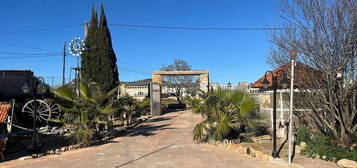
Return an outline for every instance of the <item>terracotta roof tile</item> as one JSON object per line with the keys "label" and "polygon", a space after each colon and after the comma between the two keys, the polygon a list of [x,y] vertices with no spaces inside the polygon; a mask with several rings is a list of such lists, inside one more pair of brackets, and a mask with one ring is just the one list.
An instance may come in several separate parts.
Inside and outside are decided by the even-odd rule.
{"label": "terracotta roof tile", "polygon": [[[310,67],[309,66],[299,62],[296,62],[295,70],[295,74],[294,85],[298,87],[302,86],[303,85],[308,85],[311,78],[312,77],[314,76],[321,79],[324,78],[321,76],[323,76],[321,71],[314,69]],[[286,75],[290,76],[290,70],[291,64],[290,62],[288,63],[283,65],[271,71],[276,75],[278,71],[282,70],[285,71]],[[264,75],[251,85],[251,86],[255,88],[262,88],[263,83],[265,76],[264,78]],[[267,79],[269,82],[269,87],[272,87],[272,76],[269,72],[267,75]],[[279,73],[278,75],[279,75],[278,79],[281,80],[283,79],[283,73]]]}

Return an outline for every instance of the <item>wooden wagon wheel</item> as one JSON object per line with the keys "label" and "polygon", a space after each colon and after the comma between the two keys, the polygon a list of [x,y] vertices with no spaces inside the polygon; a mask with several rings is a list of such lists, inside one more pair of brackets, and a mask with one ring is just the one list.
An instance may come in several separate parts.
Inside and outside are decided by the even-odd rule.
{"label": "wooden wagon wheel", "polygon": [[[43,100],[36,100],[37,112],[36,120],[39,121],[45,121],[47,122],[51,117],[51,109],[49,105]],[[22,113],[27,113],[28,116],[33,117],[34,117],[35,102],[36,101],[32,100],[30,101],[29,101],[24,105],[22,109]]]}
{"label": "wooden wagon wheel", "polygon": [[50,105],[51,113],[51,117],[53,118],[57,118],[58,120],[61,116],[62,115],[61,111],[61,107],[58,103],[54,103]]}

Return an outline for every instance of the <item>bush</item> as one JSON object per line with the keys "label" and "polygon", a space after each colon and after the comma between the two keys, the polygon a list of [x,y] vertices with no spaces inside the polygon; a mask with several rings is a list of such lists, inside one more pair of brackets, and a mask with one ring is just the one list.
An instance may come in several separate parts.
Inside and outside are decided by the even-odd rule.
{"label": "bush", "polygon": [[138,105],[137,109],[140,113],[140,115],[148,115],[150,112],[150,99],[148,98],[143,99],[140,103],[139,101],[137,104],[137,107]]}
{"label": "bush", "polygon": [[260,120],[256,118],[256,114],[255,114],[257,106],[255,99],[245,92],[239,91],[230,91],[219,88],[215,90],[202,95],[200,99],[194,101],[191,105],[193,105],[193,112],[201,114],[204,120],[200,123],[198,123],[193,132],[193,137],[194,141],[199,142],[204,142],[206,139],[220,141],[224,139],[234,139],[239,137],[239,135],[242,131],[250,129],[251,130],[260,126]]}
{"label": "bush", "polygon": [[[297,143],[304,142],[306,143],[307,147],[303,150],[301,152],[302,154],[307,155],[311,157],[316,157],[314,156],[318,155],[322,158],[320,159],[329,160],[333,160],[334,157],[337,160],[343,159],[347,159],[357,161],[357,150],[354,148],[350,148],[339,145],[335,142],[331,138],[321,134],[311,132],[306,126],[300,126],[297,132]],[[321,157],[326,156],[325,159]]]}
{"label": "bush", "polygon": [[357,145],[357,132],[355,132],[354,137],[352,139],[352,143],[356,143]]}

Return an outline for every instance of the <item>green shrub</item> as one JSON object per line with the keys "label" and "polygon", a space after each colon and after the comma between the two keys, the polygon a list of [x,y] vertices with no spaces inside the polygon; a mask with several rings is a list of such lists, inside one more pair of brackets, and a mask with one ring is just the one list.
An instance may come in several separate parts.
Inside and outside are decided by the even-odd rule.
{"label": "green shrub", "polygon": [[297,137],[296,141],[299,145],[301,142],[305,142],[309,141],[311,136],[309,131],[307,127],[305,125],[301,125],[298,130],[297,133]]}
{"label": "green shrub", "polygon": [[139,101],[137,104],[137,107],[138,105],[137,109],[140,113],[140,115],[148,115],[150,112],[150,99],[148,98],[143,99],[140,103]]}
{"label": "green shrub", "polygon": [[[192,101],[193,108],[193,112],[201,114],[204,120],[196,126],[193,132],[193,139],[197,142],[201,142],[207,140],[205,139],[211,140],[220,141],[224,139],[230,139],[237,138],[241,132],[247,130],[243,128],[248,128],[259,127],[260,125],[259,119],[256,119],[256,113],[257,104],[254,98],[249,95],[248,93],[236,90],[234,91],[230,91],[219,88],[215,90],[202,95],[200,99]],[[204,127],[203,123],[208,125]]]}
{"label": "green shrub", "polygon": [[[304,142],[306,143],[307,147],[303,150],[301,152],[302,154],[307,155],[311,157],[316,157],[314,156],[319,155],[322,159],[329,160],[333,160],[334,157],[337,160],[344,159],[348,159],[357,161],[357,150],[353,148],[350,148],[339,145],[335,142],[333,141],[331,137],[324,136],[324,135],[311,132],[306,126],[300,126],[297,132],[297,143]],[[325,156],[325,158],[321,157]]]}
{"label": "green shrub", "polygon": [[357,145],[357,132],[355,132],[354,137],[352,139],[352,143],[356,143]]}

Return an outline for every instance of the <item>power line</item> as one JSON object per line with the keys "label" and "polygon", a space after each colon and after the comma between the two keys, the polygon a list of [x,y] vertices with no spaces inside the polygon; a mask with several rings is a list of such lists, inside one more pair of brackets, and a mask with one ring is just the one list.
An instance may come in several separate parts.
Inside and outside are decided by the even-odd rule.
{"label": "power line", "polygon": [[120,70],[121,68],[122,70],[136,73],[147,76],[151,76],[152,75],[146,72],[140,71],[139,71],[128,68],[122,66],[118,66]]}
{"label": "power line", "polygon": [[[10,56],[0,57],[1,61],[3,62],[5,60],[18,60],[25,59],[42,58],[57,57],[62,55],[59,53],[23,53],[7,52],[0,52],[0,55],[12,55]],[[14,56],[15,55],[17,56]],[[22,56],[19,56],[20,55]]]}
{"label": "power line", "polygon": [[0,50],[0,54],[5,55],[3,54],[10,55],[37,55],[41,56],[39,55],[46,56],[54,56],[63,55],[60,53],[23,53],[9,52],[1,52]]}
{"label": "power line", "polygon": [[19,43],[23,43],[19,45],[20,44],[12,44],[0,43],[2,44],[10,46],[16,46],[21,47],[30,48],[38,50],[53,51],[59,51],[57,50],[50,49],[46,49],[38,47],[37,47],[31,43],[27,42],[17,39],[13,38],[14,37],[4,36],[0,36],[1,38],[5,38],[16,42]]}
{"label": "power line", "polygon": [[120,61],[120,64],[130,65],[128,66],[132,65],[133,66],[145,67],[148,68],[159,69],[163,67],[155,66],[145,65],[141,64],[131,63]]}
{"label": "power line", "polygon": [[245,27],[247,28],[241,27],[230,27],[232,28],[224,27],[187,27],[169,26],[159,26],[145,25],[141,25],[123,24],[117,24],[113,23],[108,25],[123,27],[136,28],[140,28],[159,29],[164,29],[183,30],[204,30],[223,31],[271,31],[282,30],[297,29],[301,29],[303,28],[293,27],[259,27],[261,28],[255,27]]}
{"label": "power line", "polygon": [[77,25],[65,26],[55,27],[39,28],[37,29],[23,30],[9,32],[5,32],[1,33],[0,34],[1,35],[9,34],[22,33],[36,32],[47,31],[59,30],[64,29],[75,28],[83,26],[83,24],[79,24]]}

